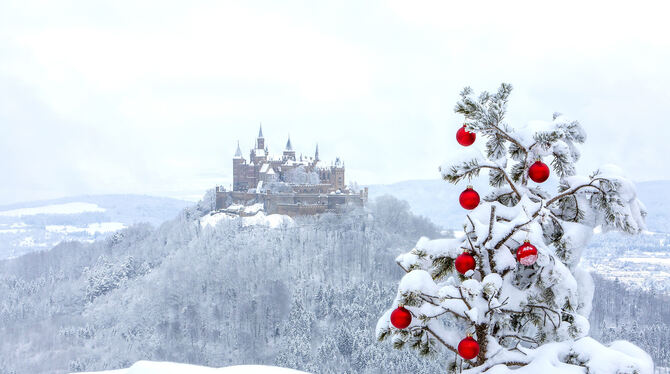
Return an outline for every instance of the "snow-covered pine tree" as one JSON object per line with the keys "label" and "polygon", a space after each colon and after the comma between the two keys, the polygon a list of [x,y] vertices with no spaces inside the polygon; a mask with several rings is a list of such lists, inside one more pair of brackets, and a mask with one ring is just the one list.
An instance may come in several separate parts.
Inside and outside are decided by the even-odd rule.
{"label": "snow-covered pine tree", "polygon": [[[422,354],[453,353],[454,359],[449,359],[449,371],[469,373],[550,373],[552,368],[561,373],[594,373],[651,373],[653,366],[648,355],[630,343],[618,342],[606,347],[588,337],[593,284],[589,273],[578,265],[581,254],[596,227],[636,234],[644,228],[645,212],[630,181],[621,176],[613,166],[604,167],[587,177],[575,176],[575,163],[580,155],[576,145],[585,141],[585,134],[578,122],[555,113],[551,122],[534,121],[522,128],[513,128],[506,120],[506,107],[512,88],[510,84],[502,84],[496,93],[483,92],[476,98],[470,88],[464,89],[454,111],[465,116],[464,130],[459,130],[458,142],[467,146],[477,137],[486,137],[485,155],[475,147],[462,148],[464,156],[439,168],[445,180],[454,184],[477,176],[487,170],[492,191],[480,201],[469,189],[463,205],[478,204],[464,219],[464,236],[454,239],[421,239],[411,251],[398,257],[397,262],[407,273],[402,279],[393,305],[379,320],[376,331],[379,341],[391,337],[394,347],[410,346]],[[550,170],[540,160],[549,161],[559,181],[557,193],[553,195],[528,179],[542,180]],[[529,258],[518,251],[529,246],[531,251]]]}

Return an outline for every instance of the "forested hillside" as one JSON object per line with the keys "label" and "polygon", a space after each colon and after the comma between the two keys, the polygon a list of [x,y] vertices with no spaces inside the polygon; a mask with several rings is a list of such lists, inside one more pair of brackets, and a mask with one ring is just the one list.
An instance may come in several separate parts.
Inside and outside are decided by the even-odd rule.
{"label": "forested hillside", "polygon": [[374,324],[382,305],[394,291],[389,280],[397,278],[399,270],[392,259],[401,251],[412,245],[420,235],[438,236],[436,228],[426,220],[410,215],[407,204],[385,197],[365,210],[301,218],[293,227],[273,229],[258,226],[242,227],[238,221],[225,221],[213,228],[200,226],[199,218],[209,210],[202,205],[188,210],[156,229],[140,225],[131,227],[102,242],[83,244],[76,242],[62,243],[51,251],[35,253],[0,263],[0,373],[37,373],[93,370],[126,367],[139,359],[166,360],[216,366],[249,363],[277,364],[312,370],[331,368],[338,372],[348,369],[358,372],[386,365],[395,369],[420,365],[405,354],[387,351],[374,343]]}
{"label": "forested hillside", "polygon": [[606,280],[598,276],[594,276],[596,290],[593,301],[594,307],[590,319],[592,336],[604,342],[608,342],[619,339],[623,339],[633,342],[642,348],[653,357],[656,366],[670,367],[670,349],[668,345],[670,339],[670,298],[665,294],[659,294],[654,291],[647,292],[628,287],[617,281]]}
{"label": "forested hillside", "polygon": [[[388,349],[387,343],[375,342],[374,325],[394,293],[402,271],[393,263],[396,255],[411,248],[420,236],[439,237],[438,229],[427,220],[412,215],[406,203],[384,196],[364,209],[297,219],[296,224],[272,229],[260,226],[243,226],[239,220],[223,220],[214,228],[201,225],[200,220],[211,209],[206,203],[184,210],[179,216],[155,229],[147,225],[134,225],[103,241],[87,244],[64,242],[50,251],[34,253],[0,263],[0,373],[58,373],[126,367],[139,360],[171,361],[213,366],[240,364],[265,364],[291,367],[315,373],[379,373],[398,372],[443,373],[448,354],[429,360],[418,359],[413,352]],[[664,304],[658,296],[640,296],[604,281],[597,282],[593,328],[617,326],[601,335],[605,341],[618,337],[632,340],[660,360],[668,358],[668,349],[657,341],[669,341],[667,312],[647,312]],[[656,335],[631,335],[634,320],[646,331],[656,331]],[[618,309],[615,300],[635,301],[638,309]]]}

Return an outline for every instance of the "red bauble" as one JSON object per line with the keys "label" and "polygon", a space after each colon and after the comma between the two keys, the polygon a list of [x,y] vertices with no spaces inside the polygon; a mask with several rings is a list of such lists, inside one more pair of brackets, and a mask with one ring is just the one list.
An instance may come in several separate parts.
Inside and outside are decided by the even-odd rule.
{"label": "red bauble", "polygon": [[536,247],[532,245],[529,241],[525,241],[517,250],[517,259],[520,264],[527,266],[532,266],[536,262],[538,255],[538,251]]}
{"label": "red bauble", "polygon": [[397,307],[391,314],[390,318],[391,324],[395,327],[399,329],[404,329],[411,324],[412,316],[410,312],[402,306]]}
{"label": "red bauble", "polygon": [[465,127],[465,125],[462,126],[464,127],[459,128],[459,129],[456,134],[456,139],[459,144],[463,146],[468,146],[472,145],[475,141],[476,137],[476,133],[472,132],[468,132]]}
{"label": "red bauble", "polygon": [[459,201],[461,206],[465,209],[471,210],[475,208],[479,205],[480,199],[479,194],[471,187],[473,186],[469,186],[460,194]]}
{"label": "red bauble", "polygon": [[458,352],[461,357],[467,360],[470,360],[478,356],[480,350],[479,345],[472,337],[468,336],[459,343],[458,348]]}
{"label": "red bauble", "polygon": [[543,162],[538,160],[533,164],[529,167],[528,174],[530,179],[537,183],[541,183],[547,180],[550,174],[550,170],[548,166]]}
{"label": "red bauble", "polygon": [[457,257],[455,261],[455,267],[458,272],[462,274],[466,273],[470,270],[475,270],[476,264],[474,257],[468,253],[464,252]]}

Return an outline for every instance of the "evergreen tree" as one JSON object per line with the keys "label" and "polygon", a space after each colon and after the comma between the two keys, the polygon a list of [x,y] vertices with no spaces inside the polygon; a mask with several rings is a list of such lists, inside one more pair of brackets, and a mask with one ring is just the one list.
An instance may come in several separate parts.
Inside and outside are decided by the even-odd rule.
{"label": "evergreen tree", "polygon": [[[593,285],[590,274],[578,265],[581,254],[596,227],[636,234],[644,228],[645,210],[637,199],[634,186],[613,167],[603,167],[588,177],[576,176],[575,164],[580,155],[577,145],[585,141],[585,134],[579,123],[555,113],[551,122],[532,122],[526,127],[513,128],[506,120],[507,103],[512,89],[510,84],[502,84],[496,93],[484,92],[475,98],[470,87],[463,90],[454,111],[465,116],[465,132],[485,138],[485,154],[468,147],[465,156],[440,167],[443,178],[452,184],[476,177],[483,171],[487,172],[492,191],[464,219],[464,236],[459,238],[431,240],[422,237],[411,251],[398,257],[396,261],[407,274],[402,278],[392,307],[379,319],[376,336],[381,340],[391,336],[395,348],[410,346],[425,355],[445,350],[463,356],[458,344],[469,334],[475,339],[479,350],[472,358],[455,360],[450,371],[484,372],[499,364],[499,370],[530,365],[546,343],[563,342],[562,363],[596,369],[590,355],[579,355],[586,345],[596,353],[607,349],[588,337]],[[549,160],[554,173],[560,181],[557,193],[553,195],[529,179],[544,181],[532,175],[534,162],[550,171],[540,160]],[[618,353],[617,373],[645,372],[646,366],[632,357],[629,363],[625,354]],[[411,313],[411,325],[398,328],[390,322],[392,312],[400,305]],[[476,265],[460,273],[455,267],[455,260],[464,253],[472,257]],[[525,243],[532,245],[537,257],[530,256],[527,263],[516,253]]]}

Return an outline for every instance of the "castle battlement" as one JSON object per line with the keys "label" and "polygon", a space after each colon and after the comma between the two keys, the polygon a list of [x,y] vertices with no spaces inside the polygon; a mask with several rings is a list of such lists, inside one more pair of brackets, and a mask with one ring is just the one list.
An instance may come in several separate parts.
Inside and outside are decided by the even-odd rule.
{"label": "castle battlement", "polygon": [[363,205],[367,200],[367,187],[360,191],[353,191],[345,185],[345,166],[339,157],[328,165],[319,158],[319,149],[317,144],[313,157],[297,157],[289,137],[281,156],[273,156],[269,154],[261,126],[253,148],[249,152],[249,158],[245,159],[238,143],[233,160],[233,180],[232,191],[227,191],[222,187],[216,188],[216,209],[225,209],[233,204],[255,204],[262,203],[266,212],[270,214],[275,213],[291,215],[322,213],[350,203]]}

